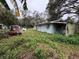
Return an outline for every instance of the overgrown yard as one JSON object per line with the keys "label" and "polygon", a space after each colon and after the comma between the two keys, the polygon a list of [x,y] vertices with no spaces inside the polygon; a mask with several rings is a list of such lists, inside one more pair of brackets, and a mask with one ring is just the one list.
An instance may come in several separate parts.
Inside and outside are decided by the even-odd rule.
{"label": "overgrown yard", "polygon": [[62,35],[56,34],[55,35],[51,34],[43,33],[35,31],[31,29],[27,30],[26,32],[19,36],[20,35],[7,38],[1,39],[0,40],[0,59],[79,59],[79,39],[78,35],[73,36],[69,37],[66,37]]}

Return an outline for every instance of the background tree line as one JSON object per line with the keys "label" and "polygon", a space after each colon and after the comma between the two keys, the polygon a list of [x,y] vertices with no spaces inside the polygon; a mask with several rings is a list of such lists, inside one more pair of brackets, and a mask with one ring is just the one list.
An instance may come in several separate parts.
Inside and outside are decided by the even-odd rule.
{"label": "background tree line", "polygon": [[[69,14],[76,14],[79,18],[79,0],[49,0],[49,2],[47,6],[47,10],[49,11],[47,11],[49,15],[47,20],[48,21],[51,21],[60,19],[60,18],[64,16],[62,15]],[[21,20],[20,19],[18,23],[18,20],[14,15],[13,16],[11,12],[7,10],[8,11],[4,10],[1,6],[0,8],[0,23],[3,23],[7,25],[12,24],[18,24],[19,22],[20,25],[30,27],[30,26],[34,26],[34,25],[39,23],[44,22],[46,21],[44,18],[42,18],[40,14],[36,12],[32,14],[34,15],[30,16],[26,16],[24,15],[25,18]],[[8,6],[6,5],[5,0],[0,0],[3,4],[4,6]],[[25,7],[27,7],[26,5]],[[26,3],[25,2],[25,4],[26,4]],[[7,8],[8,8],[9,7],[7,7]],[[3,17],[3,15],[4,15],[4,16]],[[6,20],[5,21],[5,19],[6,19]]]}
{"label": "background tree line", "polygon": [[76,14],[79,18],[79,0],[49,0],[49,2],[47,8],[48,12],[50,16],[48,20],[49,21],[57,20],[61,18],[63,15],[68,14]]}

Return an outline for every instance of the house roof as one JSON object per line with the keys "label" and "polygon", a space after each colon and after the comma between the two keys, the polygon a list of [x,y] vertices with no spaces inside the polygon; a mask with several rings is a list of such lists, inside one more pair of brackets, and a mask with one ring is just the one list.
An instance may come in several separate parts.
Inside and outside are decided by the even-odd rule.
{"label": "house roof", "polygon": [[64,22],[59,20],[54,20],[56,21],[49,21],[51,22],[48,21],[37,24],[38,25],[50,24],[64,24],[64,25],[68,22]]}

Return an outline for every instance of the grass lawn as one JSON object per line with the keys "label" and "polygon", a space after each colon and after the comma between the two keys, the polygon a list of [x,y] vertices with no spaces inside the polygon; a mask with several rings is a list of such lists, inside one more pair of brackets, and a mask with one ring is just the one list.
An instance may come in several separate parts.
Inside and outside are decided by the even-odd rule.
{"label": "grass lawn", "polygon": [[20,35],[11,37],[5,39],[1,39],[0,42],[0,59],[79,59],[79,39],[78,35],[70,37],[66,37],[62,35],[56,34],[52,35],[54,34],[50,34],[38,32],[31,29],[27,30],[26,32],[19,36]]}

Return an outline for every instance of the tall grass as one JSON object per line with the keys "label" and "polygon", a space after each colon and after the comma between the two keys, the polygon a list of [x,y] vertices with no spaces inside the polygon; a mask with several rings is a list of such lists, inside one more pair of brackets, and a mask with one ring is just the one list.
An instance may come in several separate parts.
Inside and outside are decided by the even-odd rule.
{"label": "tall grass", "polygon": [[[49,50],[54,49],[56,52],[59,58],[60,59],[64,59],[64,55],[63,51],[59,49],[59,42],[60,44],[64,43],[65,45],[68,44],[79,45],[79,39],[78,35],[67,37],[63,36],[65,35],[55,34],[51,34],[43,33],[31,30],[27,30],[25,34],[24,32],[23,34],[19,36],[15,36],[0,40],[0,59],[18,59],[18,55],[26,51],[27,51],[31,52],[28,50],[33,50],[34,52],[34,56],[38,58],[36,59],[41,59],[39,58],[44,59],[46,59],[47,55],[48,57],[50,53],[49,54]],[[41,48],[38,46],[42,44],[46,44]],[[48,49],[48,51],[46,50],[46,52],[44,47],[44,46],[48,46],[46,49]]]}
{"label": "tall grass", "polygon": [[65,35],[55,34],[54,35],[50,35],[49,38],[51,40],[55,42],[62,42],[68,44],[79,45],[79,35],[77,35],[66,37]]}

